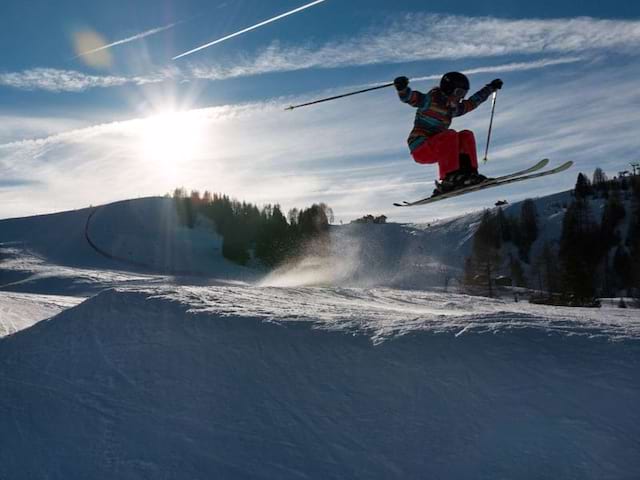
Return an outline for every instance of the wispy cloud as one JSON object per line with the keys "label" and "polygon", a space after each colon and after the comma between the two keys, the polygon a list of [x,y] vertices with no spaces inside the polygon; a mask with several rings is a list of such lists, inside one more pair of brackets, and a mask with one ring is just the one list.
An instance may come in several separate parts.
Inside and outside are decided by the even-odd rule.
{"label": "wispy cloud", "polygon": [[[613,69],[583,64],[571,75],[545,74],[534,76],[525,84],[505,84],[496,114],[490,161],[482,167],[488,175],[500,175],[547,155],[554,162],[574,159],[577,167],[546,182],[531,182],[526,185],[471,195],[433,208],[394,210],[392,202],[429,194],[437,168],[413,163],[404,142],[412,124],[414,110],[399,102],[393,92],[350,99],[307,111],[304,116],[281,111],[284,101],[196,110],[178,119],[176,125],[193,122],[201,129],[203,142],[199,154],[187,160],[180,155],[170,165],[142,157],[139,140],[153,123],[140,119],[76,130],[37,140],[0,145],[0,177],[40,181],[43,185],[12,188],[0,195],[0,217],[52,211],[51,198],[57,199],[56,208],[72,208],[142,195],[163,194],[178,186],[219,191],[257,203],[281,203],[284,209],[322,201],[331,205],[339,219],[349,220],[367,213],[388,215],[393,221],[421,221],[494,205],[496,195],[511,200],[571,188],[579,170],[589,174],[599,165],[609,174],[628,168],[627,162],[636,158],[638,134],[627,125],[640,123],[637,107],[640,93],[635,86],[639,70],[634,64]],[[485,104],[471,114],[457,119],[454,128],[474,130],[480,149],[488,126],[489,108]],[[626,95],[610,95],[607,84],[614,81]],[[368,122],[363,129],[362,118],[385,120]],[[157,141],[171,140],[172,130]],[[252,131],[249,143],[246,138],[246,131]]]}
{"label": "wispy cloud", "polygon": [[[53,92],[81,92],[95,88],[103,88],[120,87],[126,85],[143,85],[168,81],[207,80],[198,67],[181,69],[175,66],[144,75],[130,76],[109,76],[89,75],[78,71],[40,68],[10,73],[0,73],[0,85],[25,90],[43,90]],[[564,58],[540,59],[528,62],[515,62],[506,64],[486,66],[465,70],[467,74],[522,71],[578,62],[583,60],[587,57],[562,57]],[[439,74],[411,79],[415,81],[439,78]]]}
{"label": "wispy cloud", "polygon": [[16,72],[0,73],[0,85],[25,90],[41,90],[53,92],[81,92],[89,89],[118,87],[129,84],[141,85],[161,82],[174,77],[175,72],[169,69],[163,70],[156,73],[141,76],[90,75],[74,70],[65,70],[49,68],[37,68]]}
{"label": "wispy cloud", "polygon": [[[462,71],[468,75],[487,73],[504,73],[509,72],[524,71],[579,62],[586,59],[582,57],[563,57],[565,58],[544,59],[528,62],[517,62],[499,65],[478,67],[470,69],[462,69]],[[319,103],[336,100],[336,96],[314,101],[306,102],[304,104],[288,107],[287,110],[292,110],[297,108],[304,107]],[[358,88],[373,87],[383,88],[391,85],[388,80],[378,82],[373,84],[353,86],[345,88],[354,89]],[[439,73],[421,77],[415,77],[410,80],[414,81],[439,80],[445,72]],[[354,92],[339,95],[341,98],[365,92],[359,90]]]}
{"label": "wispy cloud", "polygon": [[[280,110],[294,99],[200,110],[189,114],[205,132],[201,154],[185,163],[178,159],[170,176],[154,159],[142,159],[139,139],[149,124],[143,119],[79,129],[31,141],[0,144],[0,176],[15,183],[27,178],[41,185],[17,185],[0,192],[0,217],[46,212],[142,195],[161,194],[181,185],[192,188],[219,190],[255,203],[280,202],[285,209],[323,200],[331,205],[339,218],[348,220],[366,213],[385,214],[395,221],[428,220],[432,217],[460,213],[463,209],[491,206],[497,193],[477,194],[439,206],[437,210],[421,209],[397,211],[390,203],[429,194],[436,167],[414,164],[404,142],[412,123],[413,111],[391,93],[356,97],[305,112],[303,122],[300,116]],[[506,84],[499,102],[489,163],[483,167],[490,176],[508,172],[545,155],[556,161],[572,159],[578,163],[575,169],[548,182],[531,182],[526,189],[502,189],[499,194],[514,200],[530,194],[544,194],[573,185],[577,170],[591,172],[596,165],[613,174],[637,157],[637,133],[631,126],[640,122],[637,61],[617,66],[584,62],[567,71],[559,69],[532,75],[527,84]],[[613,50],[635,56],[640,42],[640,22],[586,19],[513,21],[504,19],[421,16],[423,33],[414,28],[401,32],[404,20],[396,22],[383,32],[363,34],[351,40],[314,47],[294,47],[271,46],[272,56],[261,53],[229,68],[216,66],[214,79],[279,70],[398,62],[411,59],[496,57],[516,54],[546,56],[528,61],[501,63],[495,58],[480,68],[476,60],[466,73],[508,72],[573,63]],[[144,76],[93,76],[71,71],[37,69],[13,74],[0,72],[0,83],[14,88],[71,91],[199,77],[199,71],[189,65]],[[455,120],[454,129],[474,129],[479,145],[486,136],[489,109],[484,106],[471,114]],[[613,81],[624,94],[612,95],[609,86]],[[362,127],[362,118],[377,119]],[[407,49],[396,47],[406,41]]]}
{"label": "wispy cloud", "polygon": [[0,189],[18,188],[28,186],[35,186],[41,183],[28,179],[15,178],[15,179],[8,178],[4,178],[0,180]]}
{"label": "wispy cloud", "polygon": [[38,116],[30,115],[26,114],[0,114],[0,145],[17,139],[46,137],[58,133],[76,129],[88,123],[77,118],[65,118],[61,116]]}
{"label": "wispy cloud", "polygon": [[[467,70],[467,73],[504,72],[540,68],[587,59],[608,51],[614,51],[618,54],[636,55],[640,47],[640,21],[605,20],[590,18],[539,20],[516,20],[454,16],[416,15],[395,21],[384,29],[376,32],[365,32],[345,41],[336,41],[318,46],[285,46],[275,42],[252,57],[245,55],[214,64],[189,64],[179,68],[174,66],[137,76],[115,75],[88,75],[77,71],[46,68],[0,73],[0,85],[27,90],[45,90],[55,92],[79,92],[94,88],[117,87],[130,84],[141,85],[169,80],[217,80],[268,73],[317,68],[334,68],[352,66],[443,59],[484,58],[513,55],[545,55],[546,58]],[[166,26],[120,41],[127,41],[171,26]],[[430,80],[438,75],[422,77]]]}
{"label": "wispy cloud", "polygon": [[636,54],[640,44],[640,21],[607,20],[588,18],[537,20],[514,20],[485,17],[472,17],[429,15],[413,15],[394,22],[386,28],[362,33],[352,38],[335,41],[318,46],[288,46],[275,42],[253,57],[233,58],[224,63],[194,67],[194,73],[199,79],[220,79],[272,72],[290,71],[312,68],[332,68],[363,65],[446,59],[481,58],[510,55],[563,54],[582,54],[613,49],[618,53]]}
{"label": "wispy cloud", "polygon": [[312,2],[269,19],[221,38],[198,47],[176,56],[172,58],[175,60],[190,55],[194,53],[225,41],[261,27],[307,9],[321,3],[327,0],[316,0]]}
{"label": "wispy cloud", "polygon": [[130,82],[126,77],[110,76],[101,76],[87,75],[77,71],[42,68],[37,68],[20,72],[4,73],[0,74],[0,85],[26,90],[43,90],[56,92],[65,91],[75,92],[79,91],[83,91],[89,88],[120,86]]}
{"label": "wispy cloud", "polygon": [[[545,68],[553,66],[563,65],[580,62],[585,60],[585,57],[562,57],[564,58],[543,59],[527,62],[514,62],[506,64],[491,66],[486,66],[469,69],[463,69],[463,72],[468,75],[487,73],[501,73],[532,70]],[[439,74],[411,79],[415,81],[440,79],[442,74]]]}

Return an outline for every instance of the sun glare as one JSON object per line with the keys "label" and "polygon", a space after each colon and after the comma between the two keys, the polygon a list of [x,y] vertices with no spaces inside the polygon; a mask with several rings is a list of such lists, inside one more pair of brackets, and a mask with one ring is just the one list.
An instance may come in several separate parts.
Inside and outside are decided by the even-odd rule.
{"label": "sun glare", "polygon": [[202,153],[203,137],[202,125],[195,116],[188,112],[167,112],[145,119],[143,123],[141,134],[141,152],[145,160],[153,163],[159,168],[168,173],[178,169],[180,165],[193,159]]}

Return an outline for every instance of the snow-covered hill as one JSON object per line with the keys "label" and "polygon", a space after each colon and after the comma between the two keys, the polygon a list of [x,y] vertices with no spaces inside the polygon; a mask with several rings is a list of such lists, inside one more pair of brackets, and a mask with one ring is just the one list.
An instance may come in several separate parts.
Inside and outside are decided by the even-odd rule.
{"label": "snow-covered hill", "polygon": [[212,226],[203,221],[193,230],[181,226],[172,200],[167,198],[147,198],[114,203],[98,207],[57,214],[0,221],[0,288],[7,290],[47,293],[70,293],[84,295],[112,286],[165,280],[169,276],[197,276],[206,279],[254,280],[257,273],[233,264],[222,257],[220,251],[221,239]]}
{"label": "snow-covered hill", "polygon": [[549,318],[484,301],[473,302],[463,297],[381,291],[317,289],[288,290],[247,287],[182,288],[140,291],[110,290],[0,343],[0,478],[599,478],[631,478],[640,471],[639,439],[640,363],[639,322],[581,319],[573,312]]}
{"label": "snow-covered hill", "polygon": [[312,259],[262,278],[221,258],[214,230],[204,223],[192,231],[180,227],[168,199],[143,199],[58,215],[0,221],[0,336],[0,385],[0,479],[285,478],[540,478],[611,479],[640,477],[640,316],[637,310],[562,308],[455,294],[426,288],[440,284],[443,266],[456,267],[470,247],[470,238],[479,215],[442,221],[433,225],[350,225],[333,229],[335,255],[330,259]]}

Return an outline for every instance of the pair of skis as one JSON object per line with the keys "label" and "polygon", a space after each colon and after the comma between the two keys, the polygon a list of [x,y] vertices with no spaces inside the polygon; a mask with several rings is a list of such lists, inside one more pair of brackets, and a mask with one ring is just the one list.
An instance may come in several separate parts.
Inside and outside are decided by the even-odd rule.
{"label": "pair of skis", "polygon": [[449,192],[440,194],[436,196],[432,196],[412,202],[405,201],[400,203],[394,203],[395,206],[402,207],[406,207],[424,205],[473,192],[531,179],[538,178],[562,172],[568,169],[573,165],[573,161],[568,161],[557,167],[540,172],[537,171],[542,169],[549,163],[549,159],[545,158],[529,168],[506,175],[485,181],[479,184],[462,188]]}

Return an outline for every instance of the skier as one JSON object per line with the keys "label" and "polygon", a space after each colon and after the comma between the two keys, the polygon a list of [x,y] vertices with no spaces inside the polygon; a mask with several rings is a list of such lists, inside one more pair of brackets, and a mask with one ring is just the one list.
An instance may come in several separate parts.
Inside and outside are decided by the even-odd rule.
{"label": "skier", "polygon": [[484,176],[478,173],[478,167],[475,138],[473,132],[466,130],[458,132],[449,128],[453,117],[461,116],[475,109],[493,93],[502,87],[503,83],[499,78],[494,80],[466,100],[464,98],[468,92],[470,85],[468,78],[460,72],[449,72],[442,77],[439,87],[435,87],[426,94],[409,88],[409,79],[404,76],[397,77],[393,82],[401,101],[417,108],[414,127],[408,138],[409,149],[416,163],[425,164],[439,163],[439,180],[433,193],[433,197],[466,186],[475,185],[488,179]]}

